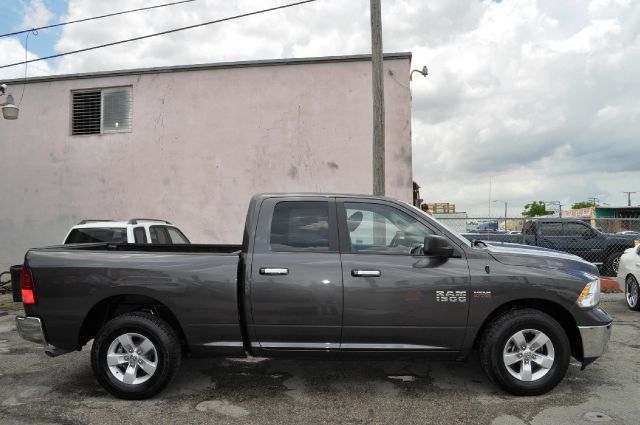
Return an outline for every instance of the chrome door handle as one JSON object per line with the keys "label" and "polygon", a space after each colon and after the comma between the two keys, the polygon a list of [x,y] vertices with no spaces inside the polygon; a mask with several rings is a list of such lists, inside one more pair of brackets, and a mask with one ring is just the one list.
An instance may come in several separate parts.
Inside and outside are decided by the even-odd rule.
{"label": "chrome door handle", "polygon": [[259,269],[259,273],[262,275],[287,275],[289,274],[289,270],[288,268],[268,267],[264,267]]}
{"label": "chrome door handle", "polygon": [[357,277],[380,277],[382,273],[378,270],[359,270],[355,269],[351,271],[352,276]]}

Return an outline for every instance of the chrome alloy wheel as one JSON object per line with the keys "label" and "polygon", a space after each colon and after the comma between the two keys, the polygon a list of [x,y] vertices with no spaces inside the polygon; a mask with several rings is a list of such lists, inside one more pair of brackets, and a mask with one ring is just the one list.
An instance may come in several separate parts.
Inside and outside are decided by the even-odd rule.
{"label": "chrome alloy wheel", "polygon": [[503,361],[506,368],[509,373],[518,380],[530,382],[539,380],[546,375],[554,364],[554,357],[555,353],[553,344],[547,335],[540,331],[533,329],[525,329],[517,332],[508,339],[503,351]]}
{"label": "chrome alloy wheel", "polygon": [[119,336],[113,340],[108,349],[106,359],[109,370],[114,377],[123,383],[137,385],[145,382],[153,376],[156,371],[158,363],[158,355],[157,350],[153,343],[145,336],[135,333],[127,333]]}
{"label": "chrome alloy wheel", "polygon": [[632,276],[628,276],[626,280],[626,287],[625,293],[628,305],[631,307],[636,307],[638,302],[639,292],[638,284]]}

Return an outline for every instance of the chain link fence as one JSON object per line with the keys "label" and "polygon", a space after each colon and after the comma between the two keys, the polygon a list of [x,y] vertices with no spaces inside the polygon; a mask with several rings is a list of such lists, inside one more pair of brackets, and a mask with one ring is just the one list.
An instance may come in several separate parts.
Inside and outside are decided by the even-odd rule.
{"label": "chain link fence", "polygon": [[616,276],[620,255],[628,248],[640,243],[640,218],[530,218],[516,217],[498,218],[476,217],[454,217],[450,215],[435,215],[439,221],[471,240],[479,240],[497,243],[501,242],[523,244],[561,251],[577,255],[598,266],[604,276]]}

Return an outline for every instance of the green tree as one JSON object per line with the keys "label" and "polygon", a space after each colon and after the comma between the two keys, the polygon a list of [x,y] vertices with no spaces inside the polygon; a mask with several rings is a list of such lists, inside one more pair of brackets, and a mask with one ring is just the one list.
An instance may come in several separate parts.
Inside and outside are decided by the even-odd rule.
{"label": "green tree", "polygon": [[586,201],[581,201],[572,204],[572,209],[576,209],[589,208],[593,206],[594,206],[593,203]]}
{"label": "green tree", "polygon": [[530,217],[541,216],[551,214],[546,209],[544,201],[533,201],[533,202],[525,205],[525,209],[522,213],[523,216]]}

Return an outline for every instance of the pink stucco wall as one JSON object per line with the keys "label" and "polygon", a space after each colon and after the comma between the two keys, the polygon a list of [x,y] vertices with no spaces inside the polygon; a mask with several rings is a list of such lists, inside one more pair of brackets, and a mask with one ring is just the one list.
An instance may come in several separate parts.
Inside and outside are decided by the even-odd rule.
{"label": "pink stucco wall", "polygon": [[[370,193],[372,184],[371,121],[371,62],[341,60],[299,64],[221,68],[46,81],[27,84],[18,121],[0,120],[0,194],[0,269],[20,261],[27,247],[59,243],[69,228],[83,218],[108,218],[151,217],[166,218],[179,226],[196,243],[240,243],[245,211],[251,194],[258,192],[308,191]],[[386,132],[386,195],[410,201],[412,196],[409,56],[385,60]],[[83,136],[70,136],[70,94],[71,90],[132,85],[133,89],[133,125],[130,133]]]}

